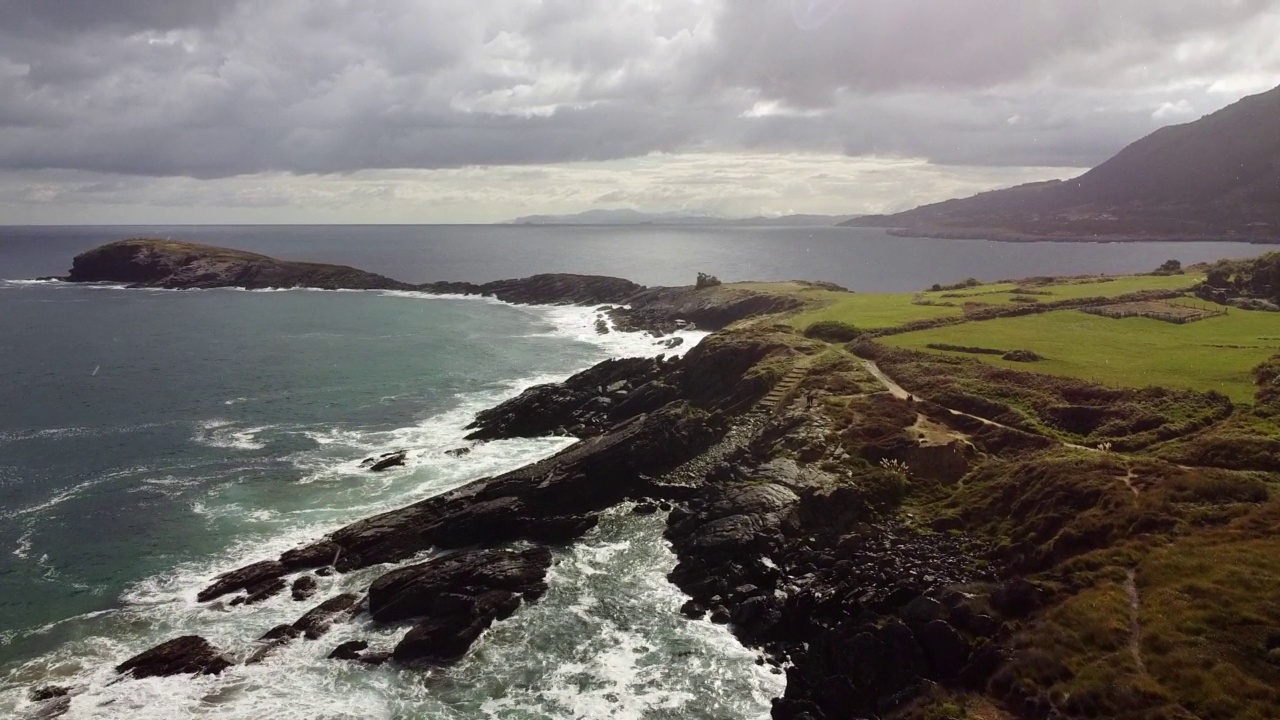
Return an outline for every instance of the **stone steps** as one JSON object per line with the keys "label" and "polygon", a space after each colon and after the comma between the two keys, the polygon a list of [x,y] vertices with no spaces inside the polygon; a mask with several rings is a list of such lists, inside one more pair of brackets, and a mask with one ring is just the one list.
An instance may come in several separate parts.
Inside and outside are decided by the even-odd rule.
{"label": "stone steps", "polygon": [[767,394],[749,411],[748,415],[755,416],[766,416],[771,415],[779,410],[807,375],[809,367],[807,362],[801,362],[791,368]]}

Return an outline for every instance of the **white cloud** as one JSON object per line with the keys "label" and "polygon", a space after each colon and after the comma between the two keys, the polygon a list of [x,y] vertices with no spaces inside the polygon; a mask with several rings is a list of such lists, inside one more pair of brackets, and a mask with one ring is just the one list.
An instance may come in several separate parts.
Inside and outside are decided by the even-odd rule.
{"label": "white cloud", "polygon": [[[1087,167],[1164,123],[1192,119],[1280,81],[1280,8],[1271,0],[1207,3],[1131,0],[1101,6],[1076,0],[977,0],[945,3],[929,0],[627,0],[593,3],[576,0],[310,0],[234,0],[194,4],[163,0],[96,0],[92,3],[10,0],[0,4],[0,171],[36,186],[62,170],[102,179],[137,175],[129,201],[141,208],[187,202],[208,214],[232,196],[264,213],[337,213],[334,188],[348,188],[361,203],[370,183],[391,182],[390,195],[376,195],[383,210],[401,216],[476,218],[514,214],[480,206],[486,196],[424,180],[436,199],[404,198],[401,171],[411,170],[463,184],[473,177],[509,184],[499,195],[518,199],[515,166],[536,167],[585,189],[529,195],[561,208],[610,194],[572,167],[669,164],[677,189],[706,158],[741,157],[772,172],[791,206],[860,209],[883,203],[884,188],[815,182],[803,173],[814,157],[910,158],[931,163],[961,191],[962,174],[979,186],[1000,175],[1038,175],[1043,167]],[[898,198],[935,197],[938,186],[925,172],[899,170]],[[753,177],[719,171],[744,187],[721,204],[752,209]],[[651,180],[641,200],[673,203]],[[282,206],[265,184],[291,187]],[[86,203],[72,181],[66,202]]]}

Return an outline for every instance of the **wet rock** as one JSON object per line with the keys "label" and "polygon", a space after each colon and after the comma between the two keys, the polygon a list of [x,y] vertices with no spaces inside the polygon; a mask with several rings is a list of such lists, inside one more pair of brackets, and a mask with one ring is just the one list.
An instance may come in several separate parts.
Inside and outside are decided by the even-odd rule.
{"label": "wet rock", "polygon": [[291,587],[291,596],[294,601],[303,601],[308,599],[318,590],[318,583],[314,576],[310,575],[303,575],[295,579]]}
{"label": "wet rock", "polygon": [[328,656],[329,659],[354,660],[359,660],[361,652],[367,649],[369,646],[368,642],[360,640],[345,642],[337,646]]}
{"label": "wet rock", "polygon": [[356,660],[364,664],[372,666],[379,666],[387,662],[392,659],[392,653],[385,651],[376,651],[374,652],[365,652],[360,654]]}
{"label": "wet rock", "polygon": [[642,502],[634,506],[631,513],[638,515],[652,515],[658,512],[658,505],[651,502]]}
{"label": "wet rock", "polygon": [[236,591],[245,590],[255,586],[260,586],[282,576],[286,573],[286,567],[281,562],[273,560],[264,560],[218,576],[211,585],[200,591],[197,596],[198,602],[206,602]]}
{"label": "wet rock", "polygon": [[340,615],[355,607],[360,598],[357,594],[347,593],[330,598],[306,613],[293,624],[292,628],[311,640],[317,639],[327,633],[335,619]]}
{"label": "wet rock", "polygon": [[333,563],[340,572],[373,565],[404,560],[432,547],[496,546],[518,540],[561,542],[572,540],[596,525],[596,512],[629,498],[649,495],[651,478],[697,453],[714,439],[715,430],[707,421],[708,414],[677,402],[658,411],[622,423],[604,435],[577,444],[548,459],[494,478],[482,480],[409,506],[353,523],[311,546],[289,551],[280,560],[297,570],[306,559],[318,566]]}
{"label": "wet rock", "polygon": [[64,695],[47,699],[39,703],[35,710],[23,716],[27,720],[50,720],[54,718],[60,717],[70,710],[72,697]]}
{"label": "wet rock", "polygon": [[519,552],[496,550],[476,550],[451,552],[419,564],[397,569],[380,576],[371,585],[369,591],[369,612],[376,622],[390,622],[431,615],[456,616],[463,610],[470,612],[474,603],[461,598],[474,598],[491,591],[500,590],[516,596],[538,597],[546,591],[545,575],[552,562],[551,552],[542,546]]}
{"label": "wet rock", "polygon": [[41,702],[52,699],[67,696],[71,690],[67,687],[55,685],[46,685],[30,689],[28,696],[32,702]]}
{"label": "wet rock", "polygon": [[574,428],[573,435],[580,438],[600,434],[619,422],[635,417],[641,412],[655,409],[675,398],[668,394],[660,405],[642,406],[636,403],[627,404],[632,388],[638,388],[674,370],[653,358],[626,358],[608,360],[575,375],[562,382],[536,386],[491,409],[480,412],[468,429],[474,431],[466,437],[472,440],[507,439],[517,437],[538,437],[554,434],[558,428]]}
{"label": "wet rock", "polygon": [[470,454],[472,451],[472,447],[461,447],[445,451],[445,455],[456,458],[460,458]]}
{"label": "wet rock", "polygon": [[303,633],[298,629],[288,624],[282,624],[274,627],[259,637],[259,641],[269,641],[281,639],[292,639],[299,636]]}
{"label": "wet rock", "polygon": [[397,662],[436,665],[449,664],[462,658],[477,638],[496,621],[510,617],[520,605],[520,596],[505,590],[491,590],[474,597],[461,595],[441,599],[433,615],[415,625],[395,647],[392,656]]}
{"label": "wet rock", "polygon": [[278,594],[284,590],[287,584],[283,578],[273,578],[253,586],[248,589],[244,600],[244,605],[252,605],[266,600]]}
{"label": "wet rock", "polygon": [[707,611],[706,607],[697,601],[691,599],[683,604],[681,608],[681,613],[687,617],[694,619],[700,619],[705,616]]}
{"label": "wet rock", "polygon": [[398,451],[383,455],[369,466],[369,470],[373,472],[381,472],[394,467],[405,465],[407,455],[407,451]]}
{"label": "wet rock", "polygon": [[138,678],[163,677],[181,674],[217,674],[234,664],[202,637],[192,635],[176,638],[130,658],[116,667],[116,672]]}

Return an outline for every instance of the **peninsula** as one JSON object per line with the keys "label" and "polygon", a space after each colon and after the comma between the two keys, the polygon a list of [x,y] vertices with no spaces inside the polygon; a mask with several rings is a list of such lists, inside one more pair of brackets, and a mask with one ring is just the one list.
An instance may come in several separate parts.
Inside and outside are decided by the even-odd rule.
{"label": "peninsula", "polygon": [[[482,439],[571,434],[581,441],[541,462],[336,529],[277,557],[246,557],[244,567],[211,579],[198,600],[231,611],[286,591],[301,605],[297,622],[267,629],[248,647],[216,648],[198,636],[179,637],[121,663],[122,674],[219,673],[234,663],[257,663],[287,642],[321,641],[334,622],[368,621],[406,629],[393,647],[354,641],[332,648],[334,662],[428,667],[458,660],[491,627],[539,600],[560,550],[592,530],[601,512],[619,505],[666,516],[666,533],[679,562],[669,579],[688,594],[687,621],[722,623],[787,676],[786,691],[772,706],[776,720],[885,718],[1263,718],[1280,716],[1280,360],[1280,313],[1273,312],[1280,255],[1185,269],[1171,262],[1151,275],[972,282],[899,295],[863,294],[813,282],[712,284],[647,289],[612,277],[546,276],[496,283],[411,286],[349,268],[283,262],[239,252],[134,239],[79,255],[69,279],[162,287],[261,286],[373,287],[488,294],[515,302],[616,304],[615,328],[661,332],[679,320],[717,330],[683,357],[609,360],[556,384],[539,386],[478,415],[471,429]],[[361,593],[330,596],[310,608],[321,576],[394,563]]]}

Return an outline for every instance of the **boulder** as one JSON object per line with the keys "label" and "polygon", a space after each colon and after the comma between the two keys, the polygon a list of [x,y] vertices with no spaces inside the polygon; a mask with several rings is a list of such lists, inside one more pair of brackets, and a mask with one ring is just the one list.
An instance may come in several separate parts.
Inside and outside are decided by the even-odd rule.
{"label": "boulder", "polygon": [[941,620],[934,620],[915,630],[915,636],[923,651],[933,679],[947,681],[956,679],[969,659],[971,649],[969,643],[952,626]]}
{"label": "boulder", "polygon": [[258,603],[273,597],[283,591],[288,583],[282,578],[278,577],[266,580],[258,584],[248,588],[244,601],[244,605],[250,605]]}
{"label": "boulder", "polygon": [[519,595],[505,590],[491,590],[476,596],[456,596],[436,605],[438,611],[416,625],[395,647],[392,656],[397,662],[436,665],[449,664],[462,658],[477,638],[496,621],[510,617],[520,605]]}
{"label": "boulder", "polygon": [[67,687],[55,685],[46,685],[30,689],[28,696],[32,702],[41,702],[52,699],[67,696],[71,690]]}
{"label": "boulder", "polygon": [[360,640],[343,642],[335,648],[327,657],[331,659],[356,660],[360,660],[360,653],[369,647],[368,642]]}
{"label": "boulder", "polygon": [[281,562],[273,560],[265,560],[219,575],[213,583],[198,593],[197,598],[198,602],[207,602],[227,594],[257,586],[262,586],[286,574],[286,568]]}
{"label": "boulder", "polygon": [[291,626],[293,630],[302,634],[308,639],[314,640],[327,633],[332,623],[339,615],[352,609],[360,599],[358,595],[347,593],[330,598],[306,613]]}
{"label": "boulder", "polygon": [[192,635],[176,638],[130,658],[116,667],[118,673],[136,678],[163,677],[181,674],[218,674],[234,664],[204,638]]}
{"label": "boulder", "polygon": [[369,612],[376,622],[390,622],[432,615],[458,615],[462,608],[469,612],[471,603],[460,599],[466,597],[475,598],[496,589],[510,594],[535,598],[546,591],[544,578],[552,560],[551,552],[544,547],[535,547],[524,551],[476,550],[450,552],[427,561],[388,572],[375,580],[369,588]]}
{"label": "boulder", "polygon": [[291,595],[294,601],[303,601],[309,598],[315,593],[318,588],[318,583],[314,576],[310,575],[303,575],[295,579],[291,587]]}
{"label": "boulder", "polygon": [[401,466],[405,465],[407,455],[407,451],[398,451],[389,453],[383,455],[369,466],[369,470],[373,472],[381,472],[393,467]]}

